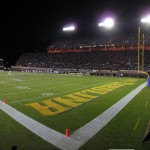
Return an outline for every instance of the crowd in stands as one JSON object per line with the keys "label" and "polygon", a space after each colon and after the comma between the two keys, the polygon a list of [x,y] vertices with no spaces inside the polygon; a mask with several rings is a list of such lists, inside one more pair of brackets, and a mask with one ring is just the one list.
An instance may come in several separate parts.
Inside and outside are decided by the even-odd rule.
{"label": "crowd in stands", "polygon": [[[45,68],[56,69],[77,69],[108,70],[137,70],[138,68],[138,50],[125,49],[123,50],[102,50],[98,49],[95,51],[84,51],[84,47],[87,46],[97,46],[108,44],[113,45],[111,44],[118,45],[137,45],[138,41],[137,35],[133,35],[129,36],[119,37],[115,37],[95,38],[91,38],[72,40],[66,40],[64,41],[60,40],[53,42],[49,45],[47,49],[49,50],[54,48],[59,50],[61,48],[66,49],[66,51],[62,53],[27,53],[23,54],[19,60],[17,61],[16,66],[29,67]],[[150,70],[150,48],[149,50],[145,50],[144,57],[144,66],[145,70]],[[72,50],[71,52],[67,52],[68,48],[76,48],[78,47],[83,48],[83,51],[79,52],[75,52]],[[150,46],[150,38],[149,36],[145,36],[145,45],[146,45]],[[140,52],[140,66],[142,62],[141,58],[142,58],[141,49]]]}
{"label": "crowd in stands", "polygon": [[[17,61],[16,66],[29,67],[47,68],[54,69],[88,69],[97,70],[95,69],[102,70],[137,70],[138,65],[137,62],[138,56],[138,52],[134,50],[133,51],[129,50],[125,50],[127,51],[97,51],[89,52],[61,53],[55,53],[51,54],[43,53],[27,53],[23,54],[19,60]],[[145,55],[144,59],[145,65],[144,64],[145,70],[150,70],[150,51],[145,51]]]}
{"label": "crowd in stands", "polygon": [[[83,38],[71,40],[60,40],[52,42],[47,48],[48,49],[64,49],[71,48],[69,49],[78,48],[91,47],[95,47],[111,45],[115,46],[122,45],[137,45],[138,41],[138,35],[129,35],[131,36],[127,35],[129,36],[113,36],[101,37],[87,38]],[[150,37],[149,35],[145,35],[144,41],[145,45],[150,45]],[[142,40],[142,35],[141,37],[141,42]]]}

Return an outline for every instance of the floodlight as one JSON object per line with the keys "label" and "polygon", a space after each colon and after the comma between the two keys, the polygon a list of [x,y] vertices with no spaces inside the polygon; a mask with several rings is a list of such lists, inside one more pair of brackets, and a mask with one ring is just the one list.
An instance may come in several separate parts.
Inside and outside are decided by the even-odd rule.
{"label": "floodlight", "polygon": [[64,26],[63,31],[74,31],[75,29],[75,27],[74,26],[68,26],[70,27],[65,27]]}
{"label": "floodlight", "polygon": [[114,24],[114,20],[111,18],[106,18],[103,22],[98,24],[99,26],[103,26],[108,28],[112,28]]}
{"label": "floodlight", "polygon": [[141,19],[141,22],[144,23],[150,23],[150,15],[146,17]]}

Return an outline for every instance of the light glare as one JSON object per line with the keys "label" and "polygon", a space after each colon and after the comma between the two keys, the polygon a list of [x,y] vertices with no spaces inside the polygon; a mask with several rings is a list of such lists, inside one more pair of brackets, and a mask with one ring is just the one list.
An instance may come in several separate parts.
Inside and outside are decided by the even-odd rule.
{"label": "light glare", "polygon": [[71,31],[75,30],[75,27],[74,26],[68,26],[70,27],[65,27],[64,26],[63,31]]}
{"label": "light glare", "polygon": [[150,15],[146,17],[141,19],[141,22],[144,23],[150,23]]}
{"label": "light glare", "polygon": [[103,21],[105,22],[99,23],[99,26],[103,26],[108,28],[112,28],[114,24],[114,22],[112,18],[108,18]]}

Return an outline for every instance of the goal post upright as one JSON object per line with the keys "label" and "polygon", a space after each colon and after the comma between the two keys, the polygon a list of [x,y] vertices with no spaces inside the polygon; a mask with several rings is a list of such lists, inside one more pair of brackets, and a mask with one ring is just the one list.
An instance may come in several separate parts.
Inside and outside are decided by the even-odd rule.
{"label": "goal post upright", "polygon": [[138,28],[138,73],[140,73],[140,25]]}

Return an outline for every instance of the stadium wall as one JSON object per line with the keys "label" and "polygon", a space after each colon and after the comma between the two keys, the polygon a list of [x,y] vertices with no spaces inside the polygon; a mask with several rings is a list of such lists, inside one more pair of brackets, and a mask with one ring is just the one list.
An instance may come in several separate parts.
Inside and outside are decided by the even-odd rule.
{"label": "stadium wall", "polygon": [[[127,77],[142,77],[146,78],[147,76],[147,75],[142,73],[138,73],[138,71],[136,70],[119,70],[115,71],[109,70],[97,70],[81,69],[63,69],[57,68],[53,69],[49,68],[44,68],[28,67],[16,66],[12,66],[11,69],[13,71],[26,72],[41,73],[45,73],[62,74],[72,74],[76,75],[80,74],[85,75],[104,76],[110,76]],[[148,72],[150,72],[149,70]]]}

